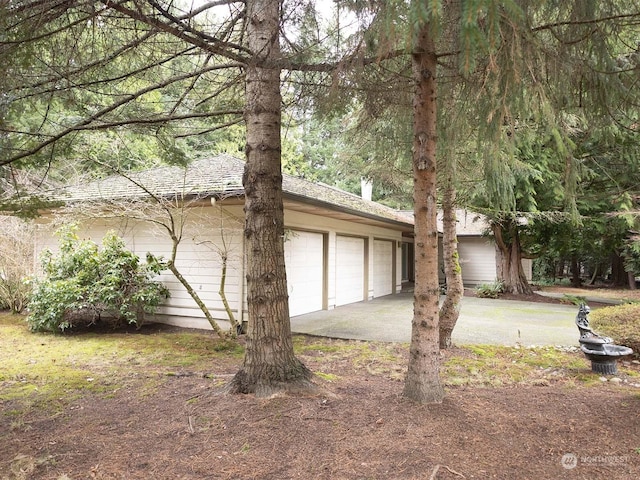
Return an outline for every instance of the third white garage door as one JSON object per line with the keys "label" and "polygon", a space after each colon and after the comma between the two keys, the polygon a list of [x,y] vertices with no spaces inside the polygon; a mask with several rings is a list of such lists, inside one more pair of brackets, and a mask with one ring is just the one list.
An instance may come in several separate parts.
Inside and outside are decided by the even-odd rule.
{"label": "third white garage door", "polygon": [[374,240],[373,245],[373,274],[374,272],[373,285],[374,289],[373,296],[378,297],[391,294],[393,293],[393,250],[394,242],[385,240]]}
{"label": "third white garage door", "polygon": [[362,238],[342,236],[336,236],[336,306],[352,303],[364,300],[365,254],[365,240]]}
{"label": "third white garage door", "polygon": [[324,273],[323,234],[310,232],[294,231],[285,243],[285,259],[289,299],[290,316],[300,315],[306,313],[322,310],[323,306],[324,284],[323,278]]}

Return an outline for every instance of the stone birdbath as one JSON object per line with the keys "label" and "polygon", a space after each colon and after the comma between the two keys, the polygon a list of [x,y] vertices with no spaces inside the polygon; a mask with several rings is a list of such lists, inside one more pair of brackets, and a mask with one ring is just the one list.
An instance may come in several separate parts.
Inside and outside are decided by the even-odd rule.
{"label": "stone birdbath", "polygon": [[591,362],[592,371],[598,373],[608,375],[613,375],[617,373],[617,360],[623,357],[633,354],[633,350],[628,347],[614,344],[612,338],[602,336],[593,332],[589,325],[588,315],[591,309],[585,304],[581,304],[576,319],[576,324],[580,332],[580,336],[579,341],[581,350]]}

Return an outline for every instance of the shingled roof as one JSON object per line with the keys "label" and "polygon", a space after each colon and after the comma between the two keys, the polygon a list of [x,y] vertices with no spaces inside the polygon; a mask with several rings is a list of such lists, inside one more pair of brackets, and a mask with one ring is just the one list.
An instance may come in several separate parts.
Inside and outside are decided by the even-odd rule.
{"label": "shingled roof", "polygon": [[[483,236],[489,228],[489,224],[485,216],[479,213],[470,211],[465,209],[456,209],[456,234],[458,237],[465,236]],[[439,232],[443,232],[443,212],[439,210],[437,218],[437,227]]]}
{"label": "shingled roof", "polygon": [[[130,180],[119,174],[86,184],[69,186],[56,194],[54,199],[67,202],[76,202],[146,197],[147,193],[135,183],[142,185],[156,196],[171,197],[177,195],[225,198],[244,195],[242,180],[244,168],[244,161],[230,155],[221,154],[214,157],[194,161],[185,168],[177,166],[164,166],[129,174]],[[372,201],[365,200],[358,196],[324,184],[311,182],[291,175],[283,174],[283,191],[285,198],[311,203],[333,209],[337,209],[358,215],[409,225],[413,224],[412,216]]]}

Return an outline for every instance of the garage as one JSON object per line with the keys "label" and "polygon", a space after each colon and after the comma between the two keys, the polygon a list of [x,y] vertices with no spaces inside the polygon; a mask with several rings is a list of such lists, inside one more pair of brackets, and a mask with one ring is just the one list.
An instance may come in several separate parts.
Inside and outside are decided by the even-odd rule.
{"label": "garage", "polygon": [[394,242],[386,240],[374,240],[373,245],[373,296],[376,297],[392,294],[394,285],[393,276],[394,271],[393,264],[394,257],[393,252]]}
{"label": "garage", "polygon": [[324,285],[324,235],[320,233],[300,231],[291,231],[285,242],[285,258],[290,316],[294,316],[317,311],[323,309]]}
{"label": "garage", "polygon": [[459,239],[458,246],[459,260],[462,271],[463,284],[468,285],[476,285],[491,281],[490,279],[496,279],[495,247],[487,238],[479,237],[464,237]]}
{"label": "garage", "polygon": [[352,237],[337,235],[336,240],[336,306],[348,304],[361,301],[365,299],[365,239],[356,237]]}

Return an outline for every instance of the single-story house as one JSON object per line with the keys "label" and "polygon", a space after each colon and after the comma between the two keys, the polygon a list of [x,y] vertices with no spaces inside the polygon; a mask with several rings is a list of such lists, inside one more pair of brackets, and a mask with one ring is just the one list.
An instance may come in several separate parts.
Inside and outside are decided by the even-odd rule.
{"label": "single-story house", "polygon": [[[140,214],[140,206],[150,194],[166,199],[179,198],[181,207],[174,211],[175,220],[183,226],[176,264],[217,320],[225,322],[227,315],[219,294],[223,257],[227,257],[225,294],[237,320],[246,318],[246,293],[243,224],[243,161],[227,154],[195,161],[186,168],[170,166],[156,168],[131,175],[130,179],[117,175],[87,184],[68,187],[54,196],[70,205],[76,205],[83,214],[77,218],[81,237],[99,242],[108,230],[115,230],[125,241],[130,249],[143,258],[147,252],[168,257],[171,250],[171,240],[161,225],[164,214],[150,207]],[[285,255],[290,311],[293,316],[400,292],[402,283],[404,243],[412,242],[413,228],[412,216],[332,187],[284,174],[283,179],[285,233]],[[169,271],[159,278],[169,288],[171,295],[153,320],[186,327],[211,328],[198,306]],[[52,235],[54,228],[54,212],[40,218],[36,242],[36,252],[45,248],[56,249],[58,240]],[[134,213],[127,217],[92,215],[90,210],[101,211],[101,201],[127,208]]]}
{"label": "single-story house", "polygon": [[[488,221],[484,215],[459,208],[456,212],[456,232],[458,240],[458,251],[464,286],[472,287],[495,282],[497,278],[496,261],[496,246],[492,235],[488,234],[489,228]],[[523,258],[522,263],[526,278],[531,282],[532,276],[532,260]],[[438,216],[438,230],[442,233],[442,212]],[[444,284],[444,269],[440,268],[440,281]],[[440,248],[440,261],[442,266],[442,248]]]}

